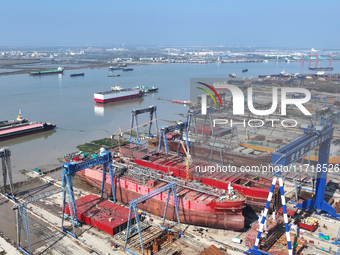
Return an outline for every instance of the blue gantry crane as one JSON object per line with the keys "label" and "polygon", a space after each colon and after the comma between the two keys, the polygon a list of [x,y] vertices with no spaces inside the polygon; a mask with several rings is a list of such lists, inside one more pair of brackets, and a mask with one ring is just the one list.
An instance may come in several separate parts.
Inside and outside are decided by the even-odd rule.
{"label": "blue gantry crane", "polygon": [[[169,126],[163,127],[162,126],[159,132],[159,140],[158,151],[161,151],[162,145],[164,140],[164,142],[165,152],[168,153],[168,147],[167,138],[166,134],[175,130],[180,130],[180,138],[178,139],[182,140],[184,130],[187,128],[187,122],[183,122],[181,121],[177,123],[177,124]],[[178,153],[179,153],[181,145],[179,143],[178,149]]]}
{"label": "blue gantry crane", "polygon": [[317,126],[312,129],[307,126],[301,126],[304,131],[304,135],[290,144],[279,149],[272,154],[272,165],[274,169],[274,176],[264,212],[261,221],[258,234],[255,243],[254,248],[247,251],[248,254],[268,254],[258,249],[261,235],[266,218],[269,206],[277,180],[278,178],[279,181],[284,218],[288,250],[288,254],[292,255],[292,248],[289,231],[288,223],[288,219],[285,200],[282,175],[282,167],[291,165],[319,145],[318,163],[314,170],[317,172],[317,176],[315,193],[312,199],[304,201],[296,206],[302,209],[312,209],[316,211],[316,213],[326,212],[326,216],[338,219],[340,219],[340,215],[337,214],[334,208],[327,203],[324,199],[328,166],[330,146],[334,128],[332,127],[333,121],[328,121],[322,126]]}
{"label": "blue gantry crane", "polygon": [[[15,203],[12,210],[16,210],[16,219],[17,225],[16,223],[17,233],[17,249],[28,255],[32,254],[32,248],[30,236],[30,235],[27,212],[27,206],[28,204],[39,200],[53,195],[62,192],[62,188],[56,189],[38,195],[33,197],[29,197],[23,201],[19,203]],[[21,246],[21,229],[23,228],[25,232],[27,245],[28,247],[28,251],[27,251],[22,247]]]}
{"label": "blue gantry crane", "polygon": [[[150,117],[148,133],[148,137],[152,137],[155,135],[151,133],[152,123],[154,121],[155,121],[156,129],[156,137],[158,134],[158,128],[156,112],[157,108],[156,106],[150,106],[150,107],[142,109],[133,109],[131,112],[132,116],[131,121],[130,135],[129,142],[135,141],[136,142],[140,145],[139,129],[137,128],[139,127],[138,122],[138,118],[137,118],[139,114],[148,113],[150,113]],[[135,121],[137,135],[137,139],[136,140],[132,139],[132,133],[134,123]]]}
{"label": "blue gantry crane", "polygon": [[[106,173],[108,168],[111,182],[113,202],[116,203],[115,189],[113,168],[111,163],[112,157],[111,152],[101,150],[100,156],[89,160],[78,163],[73,162],[69,163],[67,162],[63,163],[62,172],[62,188],[63,192],[62,195],[62,199],[63,203],[62,208],[63,216],[65,212],[66,198],[68,198],[68,203],[70,211],[70,215],[72,222],[74,233],[75,231],[75,226],[79,225],[77,217],[77,213],[74,195],[73,186],[73,176],[79,171],[98,165],[103,165],[103,174],[101,192],[101,197],[103,198],[104,187],[106,179]],[[70,232],[64,228],[64,217],[62,217],[62,230],[68,233],[77,238],[76,234]]]}
{"label": "blue gantry crane", "polygon": [[181,228],[179,214],[177,198],[176,191],[176,184],[175,182],[171,182],[159,188],[148,193],[129,202],[129,213],[128,224],[126,232],[126,236],[125,245],[124,249],[129,252],[133,254],[135,254],[134,252],[126,248],[130,231],[132,216],[134,212],[135,216],[135,217],[139,235],[140,242],[141,244],[142,254],[144,254],[144,248],[141,229],[140,224],[140,222],[138,210],[138,205],[141,203],[145,202],[145,201],[154,197],[166,191],[168,191],[167,197],[164,214],[162,227],[164,227],[164,223],[166,215],[170,197],[172,191],[174,201],[176,214],[178,222],[179,230],[180,234],[182,234],[181,232]]}
{"label": "blue gantry crane", "polygon": [[[9,198],[15,201],[13,190],[13,181],[12,176],[11,161],[10,159],[11,153],[8,147],[3,147],[5,148],[0,148],[0,156],[2,163],[3,182],[4,188],[4,195]],[[9,180],[10,191],[11,193],[10,196],[7,192],[7,176]]]}

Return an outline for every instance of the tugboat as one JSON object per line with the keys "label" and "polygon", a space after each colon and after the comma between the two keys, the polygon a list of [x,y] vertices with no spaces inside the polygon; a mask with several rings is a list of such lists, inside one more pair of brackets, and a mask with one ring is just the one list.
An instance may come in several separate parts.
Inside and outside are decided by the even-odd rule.
{"label": "tugboat", "polygon": [[159,88],[154,86],[150,87],[144,86],[140,86],[142,87],[137,86],[136,88],[138,88],[144,92],[142,93],[157,92]]}
{"label": "tugboat", "polygon": [[236,78],[236,74],[233,72],[234,73],[230,73],[229,76],[229,77],[234,78]]}

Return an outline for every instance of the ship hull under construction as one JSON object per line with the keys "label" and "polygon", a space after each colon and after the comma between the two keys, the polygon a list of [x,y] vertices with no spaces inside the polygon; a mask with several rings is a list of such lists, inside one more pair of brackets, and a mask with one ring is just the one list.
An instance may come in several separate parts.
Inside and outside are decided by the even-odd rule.
{"label": "ship hull under construction", "polygon": [[[178,201],[180,220],[183,223],[216,228],[235,230],[240,230],[244,228],[244,218],[242,214],[245,198],[238,201],[226,202],[220,203],[212,202],[208,204],[204,203],[200,204],[194,201],[184,199],[179,191],[177,195]],[[131,180],[124,178],[116,178],[116,197],[118,201],[126,204],[144,194],[148,193],[148,189],[144,186],[141,186]],[[160,195],[150,199],[139,205],[139,209],[143,210],[163,218],[164,214],[167,195],[166,192]],[[100,171],[90,169],[86,169],[84,172],[78,174],[90,184],[101,189],[102,175]],[[167,211],[166,218],[172,220],[176,221],[175,207],[172,196],[169,201],[169,205]],[[112,195],[111,188],[111,184],[108,177],[105,184],[105,190],[108,195]],[[195,195],[195,191],[191,193]]]}
{"label": "ship hull under construction", "polygon": [[[237,190],[241,193],[246,196],[246,204],[256,211],[262,211],[266,203],[271,184],[271,180],[245,173],[233,172],[219,172],[217,171],[213,173],[209,172],[197,171],[197,168],[203,169],[208,163],[201,162],[190,166],[190,180],[196,181],[215,188],[226,190],[228,189],[228,183],[232,183],[233,188]],[[161,152],[156,152],[151,149],[136,145],[130,144],[122,147],[122,154],[126,156],[134,158],[134,162],[140,166],[152,169],[181,178],[186,178],[186,172],[184,163],[185,159],[181,157]],[[269,211],[276,209],[281,207],[280,199],[278,199],[280,195],[278,187],[274,191],[274,202],[270,204]]]}

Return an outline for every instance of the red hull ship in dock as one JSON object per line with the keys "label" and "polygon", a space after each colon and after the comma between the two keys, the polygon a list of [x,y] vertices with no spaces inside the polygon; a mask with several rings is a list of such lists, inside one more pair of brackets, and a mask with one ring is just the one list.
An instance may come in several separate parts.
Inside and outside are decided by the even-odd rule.
{"label": "red hull ship in dock", "polygon": [[[178,201],[180,220],[183,223],[224,229],[239,230],[244,229],[244,218],[241,211],[244,207],[245,199],[244,195],[230,187],[231,191],[227,192],[223,190],[213,189],[202,184],[197,184],[196,188],[188,185],[183,184],[183,181],[177,180],[178,184],[176,190]],[[121,176],[115,178],[116,196],[117,200],[127,204],[132,200],[137,198],[168,183],[162,176],[154,171],[137,168],[137,172],[131,172],[133,168],[127,169]],[[167,192],[165,192],[139,205],[140,209],[151,213],[158,216],[163,217],[167,196]],[[102,170],[93,168],[95,169],[87,169],[77,174],[93,186],[100,188],[102,180]],[[172,220],[176,220],[173,197],[170,197],[166,218]],[[105,191],[111,196],[111,182],[109,176],[106,177]]]}
{"label": "red hull ship in dock", "polygon": [[[234,189],[235,189],[246,196],[246,204],[256,211],[263,210],[267,200],[272,180],[268,178],[259,177],[247,173],[235,172],[217,171],[213,173],[205,170],[213,165],[206,162],[199,162],[191,165],[189,170],[190,172],[190,181],[196,181],[215,188],[227,190],[228,188],[228,184],[231,183]],[[141,166],[160,171],[169,175],[185,179],[187,174],[186,171],[185,158],[178,156],[157,151],[133,144],[129,144],[122,147],[122,155],[133,158],[135,163]],[[274,202],[270,204],[269,210],[282,207],[281,206],[280,194],[278,186],[274,190]]]}

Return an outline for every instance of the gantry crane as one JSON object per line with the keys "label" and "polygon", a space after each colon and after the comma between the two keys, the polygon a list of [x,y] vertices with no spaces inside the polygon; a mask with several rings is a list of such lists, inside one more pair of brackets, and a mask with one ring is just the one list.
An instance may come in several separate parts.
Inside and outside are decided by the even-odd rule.
{"label": "gantry crane", "polygon": [[[25,253],[26,254],[31,254],[32,252],[32,248],[29,229],[27,211],[27,206],[28,204],[39,200],[53,195],[62,192],[62,188],[60,188],[32,197],[30,197],[19,203],[15,203],[14,207],[13,205],[13,210],[16,210],[16,219],[17,225],[16,223],[17,233],[17,249]],[[23,228],[25,232],[27,242],[28,250],[28,251],[21,247],[21,228]]]}
{"label": "gantry crane", "polygon": [[[142,109],[133,109],[131,112],[132,116],[131,120],[130,137],[129,142],[135,141],[136,142],[140,145],[139,131],[138,127],[138,120],[137,118],[139,114],[148,113],[150,113],[150,117],[148,133],[148,137],[152,137],[155,136],[151,133],[152,123],[155,119],[156,131],[156,137],[158,134],[158,128],[156,112],[157,108],[156,106],[150,106],[150,107]],[[135,122],[137,134],[137,140],[133,140],[132,137],[132,130],[134,129],[133,124],[134,126],[134,120]],[[155,116],[155,118],[152,117]]]}
{"label": "gantry crane", "polygon": [[276,183],[277,179],[279,180],[284,219],[288,249],[288,254],[292,255],[292,248],[289,231],[288,219],[283,184],[282,173],[279,167],[291,165],[319,145],[319,151],[317,169],[317,176],[315,193],[312,199],[304,201],[296,206],[302,209],[314,209],[316,213],[327,212],[326,216],[332,217],[340,220],[340,215],[337,214],[334,208],[327,203],[324,199],[328,166],[330,146],[334,128],[332,127],[333,121],[336,117],[330,118],[328,122],[323,126],[317,126],[312,129],[302,125],[302,129],[304,130],[304,135],[288,145],[276,151],[272,155],[272,166],[276,169],[264,212],[261,221],[258,234],[255,243],[254,248],[248,250],[248,254],[268,254],[259,250],[258,251],[260,238],[262,233],[268,210]]}
{"label": "gantry crane", "polygon": [[70,234],[76,238],[75,230],[75,226],[79,224],[78,222],[77,213],[74,195],[73,186],[73,176],[79,171],[98,165],[103,165],[103,174],[101,192],[101,197],[103,198],[104,187],[105,185],[107,168],[109,171],[113,198],[113,202],[116,203],[115,188],[114,175],[112,165],[111,163],[112,159],[111,152],[101,150],[100,156],[83,162],[77,163],[74,162],[70,163],[64,162],[62,168],[62,191],[63,189],[62,198],[62,211],[64,216],[66,203],[66,197],[68,198],[68,202],[74,233],[74,234],[70,232],[64,228],[64,217],[62,219],[62,230]]}
{"label": "gantry crane", "polygon": [[[164,140],[164,142],[165,152],[168,153],[168,147],[167,138],[166,134],[175,130],[180,130],[180,136],[179,140],[182,140],[184,130],[187,128],[187,122],[183,122],[181,121],[177,123],[177,124],[169,126],[163,127],[162,126],[159,132],[159,140],[158,151],[161,151],[162,145]],[[178,155],[180,152],[180,143],[178,146]]]}
{"label": "gantry crane", "polygon": [[126,233],[126,237],[124,249],[129,252],[133,254],[135,254],[135,253],[126,248],[128,240],[133,212],[135,213],[135,215],[139,236],[140,242],[141,244],[142,254],[144,254],[144,248],[141,229],[140,224],[138,209],[138,204],[143,203],[147,200],[152,198],[166,191],[168,191],[167,197],[164,214],[162,227],[164,227],[164,223],[166,215],[170,197],[172,191],[175,208],[179,229],[180,234],[182,234],[181,232],[181,228],[179,214],[176,191],[176,182],[171,182],[159,188],[148,193],[129,202],[129,215],[127,228]]}
{"label": "gantry crane", "polygon": [[[3,147],[5,148],[0,148],[0,157],[2,161],[2,167],[3,179],[4,191],[4,195],[15,201],[13,190],[13,181],[12,176],[11,161],[10,159],[11,153],[8,147]],[[7,178],[8,176],[11,195],[10,196],[7,192]]]}

